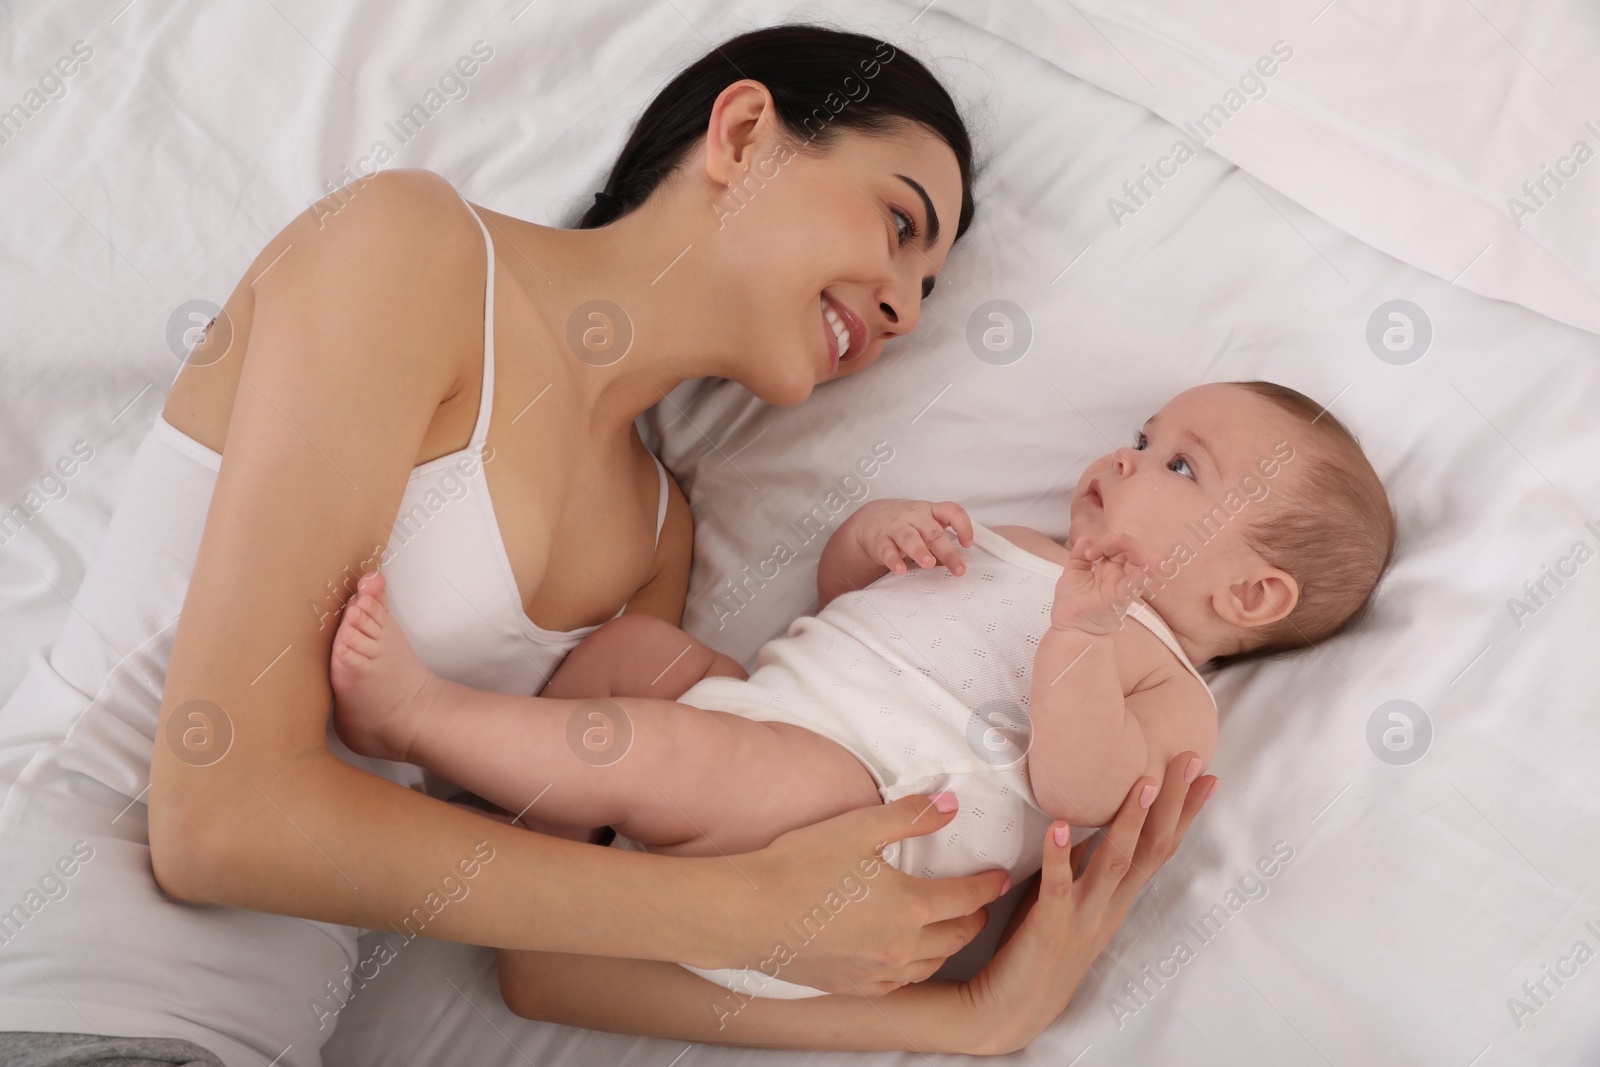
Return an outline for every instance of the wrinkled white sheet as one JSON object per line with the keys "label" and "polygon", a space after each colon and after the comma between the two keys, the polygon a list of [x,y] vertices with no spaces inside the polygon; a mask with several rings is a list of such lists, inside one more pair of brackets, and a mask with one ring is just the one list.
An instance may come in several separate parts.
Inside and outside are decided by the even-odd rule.
{"label": "wrinkled white sheet", "polygon": [[1316,0],[1290,4],[1251,0],[1174,3],[1169,0],[1076,0],[1071,4],[1010,4],[1000,12],[979,0],[953,0],[937,8],[991,32],[1112,93],[1145,105],[1257,179],[1379,250],[1479,294],[1519,303],[1563,322],[1600,332],[1600,106],[1600,70],[1593,61],[1600,34],[1600,7],[1568,1],[1535,5],[1419,0],[1390,4]]}
{"label": "wrinkled white sheet", "polygon": [[[1046,1064],[1567,1064],[1600,1058],[1599,962],[1552,983],[1543,968],[1570,968],[1575,942],[1600,950],[1599,831],[1595,562],[1532,602],[1523,590],[1584,543],[1600,547],[1600,348],[1595,245],[1600,162],[1589,162],[1517,230],[1503,201],[1598,125],[1592,8],[1345,0],[1329,5],[1102,3],[992,9],[982,4],[606,3],[457,8],[408,1],[379,5],[34,5],[0,14],[0,105],[9,106],[80,39],[94,54],[0,151],[1,503],[49,501],[0,545],[0,682],[7,692],[60,623],[117,500],[119,477],[178,367],[165,340],[169,316],[187,299],[222,300],[265,240],[362,157],[476,40],[495,56],[389,165],[436,169],[477,203],[553,225],[568,221],[594,190],[637,112],[674,71],[732,32],[795,16],[872,32],[930,57],[964,102],[989,162],[976,226],[951,258],[919,333],[862,377],[822,388],[799,409],[767,409],[728,383],[686,383],[646,421],[693,501],[698,542],[686,627],[744,661],[814,602],[814,565],[824,539],[794,533],[807,512],[833,524],[866,495],[956,498],[987,524],[1024,523],[1060,535],[1075,473],[1178,390],[1205,380],[1262,376],[1319,396],[1360,435],[1391,490],[1401,521],[1400,554],[1367,627],[1308,654],[1221,674],[1221,791],[1085,981],[1072,1007],[1018,1062]],[[416,942],[343,1012],[328,1063],[672,1063],[685,1046],[529,1023],[504,1012],[486,950]],[[1201,151],[1117,220],[1108,206],[1279,39],[1295,52]],[[1026,356],[1004,367],[977,360],[965,339],[973,311],[994,298],[1020,306],[1034,335]],[[1379,361],[1365,339],[1374,309],[1397,298],[1422,307],[1432,327],[1429,350],[1407,366]],[[1433,737],[1420,762],[1382,762],[1366,739],[1375,710],[1396,699],[1424,709]],[[824,1062],[825,1055],[696,1048],[683,1063]],[[740,598],[724,585],[769,560],[781,541],[797,556]],[[874,449],[893,451],[871,479],[851,474]],[[1203,938],[1190,926],[1220,905],[1220,928]]]}

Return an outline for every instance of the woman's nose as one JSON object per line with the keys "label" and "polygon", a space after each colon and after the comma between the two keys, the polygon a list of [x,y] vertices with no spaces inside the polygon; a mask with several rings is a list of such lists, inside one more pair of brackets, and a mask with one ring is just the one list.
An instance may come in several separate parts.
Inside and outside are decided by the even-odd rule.
{"label": "woman's nose", "polygon": [[919,322],[923,280],[920,273],[913,277],[911,270],[896,273],[892,281],[887,279],[877,293],[877,310],[881,320],[881,335],[886,339],[911,333],[915,330]]}
{"label": "woman's nose", "polygon": [[911,333],[916,327],[918,320],[920,301],[886,293],[881,294],[877,309],[880,317],[880,330],[878,335],[887,340],[902,335]]}

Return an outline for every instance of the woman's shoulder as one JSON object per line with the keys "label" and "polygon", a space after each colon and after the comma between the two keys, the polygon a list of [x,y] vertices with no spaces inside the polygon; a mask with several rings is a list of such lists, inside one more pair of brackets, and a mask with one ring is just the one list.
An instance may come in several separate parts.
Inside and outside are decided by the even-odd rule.
{"label": "woman's shoulder", "polygon": [[[422,169],[407,168],[383,171],[357,179],[319,199],[293,218],[261,251],[239,284],[259,292],[291,288],[290,278],[323,292],[331,281],[342,290],[357,289],[407,290],[408,299],[419,289],[445,296],[454,285],[481,292],[486,246],[471,207],[442,175]],[[478,275],[474,283],[469,270],[476,263]]]}
{"label": "woman's shoulder", "polygon": [[407,168],[379,172],[352,182],[312,205],[279,235],[291,242],[278,266],[263,265],[264,281],[251,284],[263,298],[270,298],[276,282],[278,295],[303,308],[321,308],[381,347],[435,355],[449,353],[449,363],[474,363],[482,345],[482,313],[487,260],[485,239],[472,209],[444,177],[428,170]]}
{"label": "woman's shoulder", "polygon": [[419,243],[429,246],[440,245],[440,252],[474,247],[481,255],[484,242],[473,212],[455,187],[439,173],[419,168],[398,168],[362,177],[332,192],[308,208],[302,221],[315,228],[317,236],[347,243],[377,238],[391,244]]}
{"label": "woman's shoulder", "polygon": [[[316,336],[320,353],[338,352],[339,362],[364,377],[408,377],[435,406],[461,389],[481,363],[485,244],[469,207],[444,177],[422,169],[382,171],[334,191],[295,216],[262,250],[240,278],[217,319],[226,327],[209,327],[203,344],[224,347],[219,355],[197,346],[173,384],[163,415],[181,432],[221,453],[245,362],[295,360],[295,350],[280,342],[298,331]],[[310,370],[322,374],[332,370],[323,355]]]}

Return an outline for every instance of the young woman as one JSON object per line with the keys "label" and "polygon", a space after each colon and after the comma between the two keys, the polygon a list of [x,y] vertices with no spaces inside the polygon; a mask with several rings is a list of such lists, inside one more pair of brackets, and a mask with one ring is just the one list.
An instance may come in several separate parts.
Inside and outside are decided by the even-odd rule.
{"label": "young woman", "polygon": [[[692,547],[688,504],[637,436],[635,419],[684,379],[732,378],[770,404],[799,404],[817,384],[867,368],[891,339],[912,331],[945,257],[972,217],[970,141],[948,94],[915,59],[871,38],[806,27],[777,27],[729,40],[671,82],[646,111],[580,229],[551,229],[468,205],[445,179],[424,171],[389,171],[342,190],[295,219],[259,254],[183,371],[134,462],[109,533],[61,636],[32,666],[3,716],[35,725],[0,758],[10,789],[0,813],[0,902],[22,901],[0,924],[0,1058],[77,1065],[109,1054],[160,1063],[312,1064],[336,1021],[321,995],[355,965],[358,926],[501,947],[506,992],[521,1011],[557,1010],[588,1025],[725,1040],[679,1011],[690,974],[663,962],[741,966],[883,843],[939,829],[951,816],[923,797],[856,812],[790,834],[737,862],[625,853],[529,832],[403,787],[404,770],[339,752],[329,730],[329,645],[357,574],[381,566],[418,653],[442,674],[479,687],[534,693],[581,637],[624,610],[681,619]],[[1164,791],[1147,822],[1139,783],[1085,877],[1074,883],[1064,848],[1046,866],[1043,894],[989,972],[957,993],[1005,1025],[970,1041],[1025,1042],[1055,1015],[1145,879],[1172,852],[1212,778]],[[1005,875],[921,881],[887,869],[785,975],[831,991],[877,995],[926,978],[980,929]],[[737,1029],[741,1043],[889,1047],[905,1043],[882,1020],[927,1000],[930,985],[871,1002],[850,996],[748,1008]],[[651,996],[654,1007],[615,1019],[570,997],[618,981]]]}

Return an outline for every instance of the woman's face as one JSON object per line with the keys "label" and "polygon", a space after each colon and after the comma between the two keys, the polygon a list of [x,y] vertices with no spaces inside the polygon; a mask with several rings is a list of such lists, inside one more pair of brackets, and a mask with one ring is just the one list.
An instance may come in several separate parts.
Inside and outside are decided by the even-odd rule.
{"label": "woman's face", "polygon": [[803,401],[818,383],[857,373],[876,360],[888,342],[917,328],[922,298],[932,292],[954,237],[961,204],[961,179],[955,155],[945,142],[921,126],[906,124],[892,131],[868,133],[842,129],[826,151],[799,151],[770,126],[770,112],[754,122],[746,150],[727,164],[733,187],[711,185],[716,254],[730,290],[725,307],[742,325],[733,331],[743,353],[740,380],[764,401],[787,406]]}

